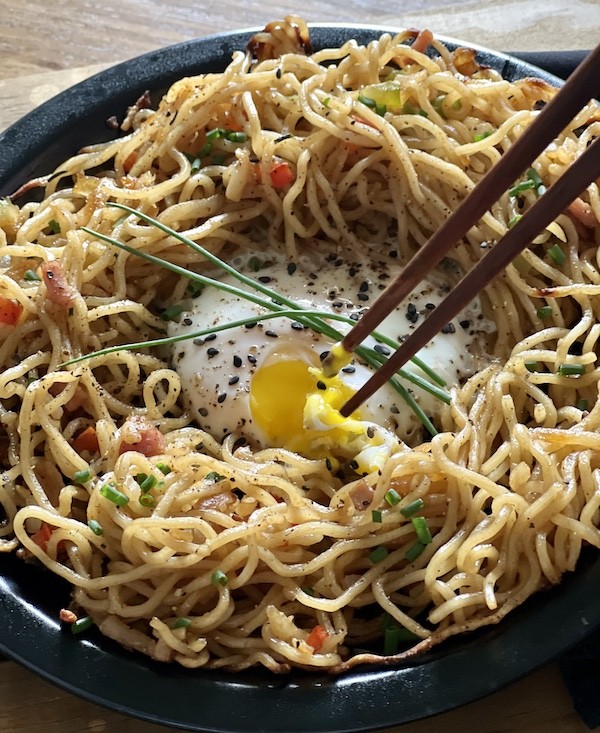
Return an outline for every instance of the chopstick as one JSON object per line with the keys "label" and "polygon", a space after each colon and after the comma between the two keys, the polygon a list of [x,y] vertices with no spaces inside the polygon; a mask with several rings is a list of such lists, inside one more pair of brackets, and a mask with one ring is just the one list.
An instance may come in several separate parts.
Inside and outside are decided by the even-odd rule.
{"label": "chopstick", "polygon": [[[600,45],[598,45],[575,71],[553,99],[541,111],[535,120],[491,169],[437,231],[417,253],[341,342],[344,351],[351,353],[410,292],[501,196],[590,99],[600,95]],[[600,138],[597,138],[557,181],[552,185],[474,268],[462,278],[454,289],[379,369],[345,404],[340,411],[343,416],[348,416],[427,343],[501,271],[592,182],[600,175]]]}

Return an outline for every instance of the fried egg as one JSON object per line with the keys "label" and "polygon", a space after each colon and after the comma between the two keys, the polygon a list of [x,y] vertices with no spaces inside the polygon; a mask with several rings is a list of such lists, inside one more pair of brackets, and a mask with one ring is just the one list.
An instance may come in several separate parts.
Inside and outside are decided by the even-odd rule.
{"label": "fried egg", "polygon": [[[363,473],[375,470],[403,442],[421,438],[421,423],[390,383],[385,385],[346,420],[338,410],[371,376],[372,369],[356,357],[333,378],[326,380],[319,365],[335,341],[291,319],[281,317],[179,342],[173,346],[172,360],[181,380],[184,399],[199,426],[219,440],[231,433],[244,437],[255,448],[282,447],[309,457],[354,461]],[[393,251],[383,256],[368,252],[359,262],[332,255],[324,257],[313,251],[303,256],[297,263],[290,263],[277,253],[236,257],[232,266],[302,307],[340,314],[356,321],[399,270]],[[453,320],[418,354],[450,386],[473,373],[475,342],[488,326],[477,303]],[[170,324],[170,335],[188,334],[266,313],[263,307],[209,285],[190,304],[178,323]],[[429,279],[381,323],[378,332],[400,342],[437,306],[449,288],[448,276],[442,273]],[[440,411],[441,401],[421,389],[405,383],[424,411],[435,419]],[[365,343],[384,355],[391,354],[391,348],[371,337]],[[246,290],[251,290],[228,275],[219,280]],[[344,334],[352,326],[331,320],[330,324]],[[424,376],[420,369],[410,362],[405,369]]]}

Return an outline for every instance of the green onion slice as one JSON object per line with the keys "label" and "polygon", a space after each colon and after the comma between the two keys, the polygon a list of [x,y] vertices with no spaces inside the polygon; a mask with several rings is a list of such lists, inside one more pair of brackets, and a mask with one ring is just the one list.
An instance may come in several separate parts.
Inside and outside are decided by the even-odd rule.
{"label": "green onion slice", "polygon": [[129,502],[129,497],[122,492],[112,483],[106,483],[99,490],[101,495],[113,503],[118,506],[126,506]]}
{"label": "green onion slice", "polygon": [[217,569],[212,573],[211,578],[211,584],[216,585],[226,586],[228,582],[228,578],[226,574],[221,570]]}
{"label": "green onion slice", "polygon": [[90,519],[88,522],[88,526],[93,533],[97,536],[102,536],[104,531],[102,527],[98,521],[94,519]]}
{"label": "green onion slice", "polygon": [[381,545],[374,549],[369,553],[369,560],[374,564],[378,563],[387,557],[389,553],[389,551],[385,546]]}
{"label": "green onion slice", "polygon": [[386,502],[391,506],[395,506],[401,501],[401,497],[395,489],[391,488],[386,492],[385,497]]}
{"label": "green onion slice", "polygon": [[419,541],[417,541],[406,550],[405,554],[405,558],[410,562],[412,562],[418,558],[422,554],[425,549],[426,545]]}
{"label": "green onion slice", "polygon": [[72,624],[71,625],[71,633],[75,635],[83,632],[90,628],[94,624],[93,620],[90,616],[86,616],[79,619]]}
{"label": "green onion slice", "polygon": [[432,542],[432,538],[431,534],[426,518],[421,516],[416,517],[412,517],[411,520],[417,536],[419,542],[424,545],[430,544]]}
{"label": "green onion slice", "polygon": [[585,365],[581,364],[561,364],[558,369],[558,373],[562,376],[582,376],[585,372]]}
{"label": "green onion slice", "polygon": [[417,498],[400,509],[402,515],[407,518],[411,517],[423,508],[424,504],[424,500],[421,498]]}

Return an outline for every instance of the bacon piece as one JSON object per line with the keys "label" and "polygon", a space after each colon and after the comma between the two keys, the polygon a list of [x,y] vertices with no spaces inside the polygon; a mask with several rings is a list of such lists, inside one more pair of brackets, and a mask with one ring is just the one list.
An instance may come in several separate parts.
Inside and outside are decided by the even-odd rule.
{"label": "bacon piece", "polygon": [[43,280],[46,286],[48,299],[62,309],[67,310],[71,307],[75,299],[77,291],[68,283],[60,262],[54,260],[41,264],[40,269]]}
{"label": "bacon piece", "polygon": [[77,615],[72,611],[68,609],[60,609],[59,615],[60,621],[69,624],[75,623],[78,619]]}
{"label": "bacon piece", "polygon": [[122,438],[119,448],[119,455],[129,451],[136,451],[148,457],[158,455],[165,452],[165,440],[163,435],[159,429],[145,421],[143,418],[133,417],[127,420],[122,429],[121,434]]}
{"label": "bacon piece", "polygon": [[600,223],[592,209],[590,204],[584,201],[580,198],[576,198],[568,207],[568,211],[572,216],[586,227],[589,228],[594,228]]}
{"label": "bacon piece", "polygon": [[0,296],[0,324],[13,326],[17,324],[23,311],[23,306],[16,301]]}
{"label": "bacon piece", "polygon": [[374,490],[366,481],[362,480],[357,483],[357,485],[350,491],[350,496],[356,509],[359,510],[363,510],[371,504],[374,494]]}
{"label": "bacon piece", "polygon": [[433,40],[433,35],[431,31],[425,29],[420,31],[411,45],[413,49],[421,53],[425,53],[427,49]]}

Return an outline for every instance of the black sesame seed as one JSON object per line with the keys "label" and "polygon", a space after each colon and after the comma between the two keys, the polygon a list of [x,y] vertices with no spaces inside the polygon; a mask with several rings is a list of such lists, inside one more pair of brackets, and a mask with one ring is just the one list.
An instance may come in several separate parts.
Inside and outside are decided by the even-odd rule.
{"label": "black sesame seed", "polygon": [[392,405],[390,408],[390,412],[393,414],[399,414],[399,409],[396,405]]}
{"label": "black sesame seed", "polygon": [[428,310],[432,310],[436,308],[436,306],[434,303],[428,302],[427,304],[426,302],[425,308]]}
{"label": "black sesame seed", "polygon": [[369,439],[372,439],[374,437],[375,433],[375,429],[373,426],[369,426],[367,429],[367,435]]}
{"label": "black sesame seed", "polygon": [[349,366],[343,367],[341,371],[347,374],[350,374],[355,373],[356,370],[354,366],[350,365]]}
{"label": "black sesame seed", "polygon": [[392,352],[390,350],[387,346],[378,343],[373,347],[375,351],[383,355],[388,355]]}
{"label": "black sesame seed", "polygon": [[220,404],[224,402],[226,398],[226,393],[223,393],[218,396],[217,401]]}
{"label": "black sesame seed", "polygon": [[239,376],[236,375],[236,376],[231,377],[228,383],[231,386],[239,382]]}
{"label": "black sesame seed", "polygon": [[255,356],[251,355],[247,355],[247,358],[250,363],[254,365],[255,364],[257,363],[257,359]]}
{"label": "black sesame seed", "polygon": [[368,281],[363,281],[360,283],[359,290],[361,292],[367,292],[369,288],[369,284]]}
{"label": "black sesame seed", "polygon": [[363,292],[359,292],[357,295],[357,297],[359,300],[364,302],[369,300],[369,296],[368,294]]}
{"label": "black sesame seed", "polygon": [[282,71],[281,67],[277,67],[275,74],[277,79],[280,79],[282,75]]}
{"label": "black sesame seed", "polygon": [[358,321],[360,317],[360,314],[358,313],[354,313],[350,314],[349,318],[354,321]]}
{"label": "black sesame seed", "polygon": [[325,463],[327,470],[331,472],[333,467],[332,464],[331,460],[328,458],[326,458]]}
{"label": "black sesame seed", "polygon": [[394,259],[398,257],[398,252],[395,250],[391,250],[389,253],[390,258],[394,258]]}
{"label": "black sesame seed", "polygon": [[208,414],[208,410],[205,408],[203,407],[199,409],[199,413],[202,417],[206,417]]}
{"label": "black sesame seed", "polygon": [[354,460],[352,461],[351,461],[349,465],[352,470],[356,470],[358,467],[358,462]]}
{"label": "black sesame seed", "polygon": [[304,326],[301,324],[297,322],[293,321],[291,324],[291,328],[294,330],[303,330]]}
{"label": "black sesame seed", "polygon": [[268,331],[265,331],[265,336],[273,338],[278,338],[278,334],[274,331],[270,330],[266,330]]}
{"label": "black sesame seed", "polygon": [[344,305],[342,301],[334,301],[332,304],[333,307],[338,309],[343,307],[343,305]]}
{"label": "black sesame seed", "polygon": [[353,266],[349,268],[349,275],[352,277],[354,277],[358,271],[355,267],[354,268]]}
{"label": "black sesame seed", "polygon": [[270,276],[265,276],[267,275],[258,277],[258,281],[265,284],[270,283],[272,279]]}
{"label": "black sesame seed", "polygon": [[193,322],[191,318],[187,317],[182,320],[183,325],[187,326],[191,326]]}
{"label": "black sesame seed", "polygon": [[203,338],[196,338],[193,340],[193,344],[198,346],[202,346],[205,343]]}
{"label": "black sesame seed", "polygon": [[241,357],[237,356],[239,355],[234,355],[233,359],[233,363],[234,367],[239,368],[241,367],[243,363]]}
{"label": "black sesame seed", "polygon": [[470,321],[467,319],[460,321],[460,325],[463,329],[467,330],[470,326]]}
{"label": "black sesame seed", "polygon": [[211,347],[207,349],[207,354],[209,358],[211,358],[219,354],[219,350],[218,349],[214,347]]}
{"label": "black sesame seed", "polygon": [[293,275],[296,271],[297,270],[297,266],[295,263],[291,262],[292,263],[289,263],[287,267],[287,271],[289,275]]}
{"label": "black sesame seed", "polygon": [[335,267],[340,267],[343,263],[343,259],[341,258],[337,258],[334,263]]}
{"label": "black sesame seed", "polygon": [[409,303],[407,307],[407,314],[415,314],[417,311],[416,307],[414,303]]}
{"label": "black sesame seed", "polygon": [[325,390],[327,389],[326,385],[323,381],[319,380],[316,385],[319,390]]}
{"label": "black sesame seed", "polygon": [[256,323],[249,323],[244,325],[246,329],[251,329],[255,327],[258,324]]}
{"label": "black sesame seed", "polygon": [[324,361],[328,356],[330,352],[328,350],[321,352],[319,356],[320,360],[320,361]]}
{"label": "black sesame seed", "polygon": [[449,323],[442,327],[441,332],[445,334],[450,334],[455,333],[455,326],[451,323]]}

